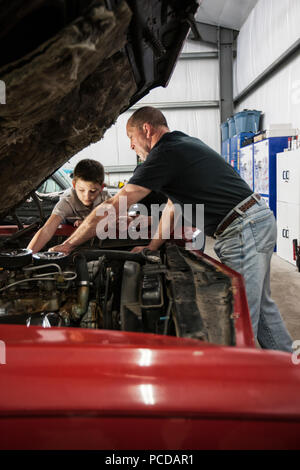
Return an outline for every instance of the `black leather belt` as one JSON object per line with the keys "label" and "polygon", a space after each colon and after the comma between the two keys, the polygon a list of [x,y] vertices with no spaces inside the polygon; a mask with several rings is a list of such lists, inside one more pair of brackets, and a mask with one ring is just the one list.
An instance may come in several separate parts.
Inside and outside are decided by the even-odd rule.
{"label": "black leather belt", "polygon": [[[216,236],[221,235],[224,231],[236,218],[240,216],[240,214],[233,209],[233,212],[229,215],[228,216],[217,229],[217,230],[214,235]],[[259,194],[255,193],[255,194],[251,195],[249,200],[243,204],[239,206],[239,205],[234,209],[237,209],[241,212],[245,212],[262,198]]]}

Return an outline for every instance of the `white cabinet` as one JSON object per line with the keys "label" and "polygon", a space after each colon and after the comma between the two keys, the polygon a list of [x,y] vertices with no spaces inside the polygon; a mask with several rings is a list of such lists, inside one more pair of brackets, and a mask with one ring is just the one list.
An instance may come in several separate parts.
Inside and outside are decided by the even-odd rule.
{"label": "white cabinet", "polygon": [[293,247],[293,240],[297,239],[299,243],[300,225],[300,205],[277,201],[277,255],[286,260],[295,265],[296,265],[296,261],[294,260]]}
{"label": "white cabinet", "polygon": [[293,250],[293,241],[295,238],[300,245],[300,149],[296,150],[277,154],[277,228],[278,232],[277,239],[277,255],[295,265]]}
{"label": "white cabinet", "polygon": [[277,154],[288,147],[288,137],[272,137],[253,144],[253,162],[254,170],[253,168],[254,180],[254,192],[258,192],[262,196],[268,199],[270,208],[276,217],[276,205],[277,200],[276,191],[276,176],[277,172],[276,170]]}
{"label": "white cabinet", "polygon": [[286,202],[291,203],[300,204],[300,149],[297,150],[281,153],[277,155],[277,200]]}

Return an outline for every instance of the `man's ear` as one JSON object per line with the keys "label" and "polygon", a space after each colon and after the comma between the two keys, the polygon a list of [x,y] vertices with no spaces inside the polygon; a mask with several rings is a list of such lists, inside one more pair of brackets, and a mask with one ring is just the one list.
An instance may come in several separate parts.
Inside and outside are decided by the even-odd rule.
{"label": "man's ear", "polygon": [[76,183],[74,179],[72,181],[72,185],[75,190],[75,185]]}
{"label": "man's ear", "polygon": [[143,129],[145,133],[147,138],[151,137],[152,133],[152,126],[148,123],[144,123],[143,125]]}

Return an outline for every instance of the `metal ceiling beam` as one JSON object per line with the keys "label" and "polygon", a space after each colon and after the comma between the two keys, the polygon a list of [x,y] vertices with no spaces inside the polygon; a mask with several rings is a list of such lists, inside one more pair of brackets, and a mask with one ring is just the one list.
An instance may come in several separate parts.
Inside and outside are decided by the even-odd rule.
{"label": "metal ceiling beam", "polygon": [[106,166],[104,167],[105,173],[129,173],[133,172],[136,167],[136,165],[118,165],[114,166]]}
{"label": "metal ceiling beam", "polygon": [[131,110],[135,110],[140,108],[144,106],[151,106],[156,107],[160,109],[178,109],[201,108],[218,108],[219,106],[219,101],[215,100],[209,100],[207,101],[196,101],[174,102],[170,102],[148,103],[142,103],[136,104],[129,109]]}
{"label": "metal ceiling beam", "polygon": [[205,23],[195,21],[193,27],[191,24],[191,29],[192,33],[191,34],[190,32],[189,39],[199,41],[208,44],[218,45],[218,32],[217,34],[218,27],[216,26]]}
{"label": "metal ceiling beam", "polygon": [[214,59],[218,58],[218,51],[214,51],[210,52],[197,52],[183,53],[179,56],[179,60],[187,60],[210,59]]}

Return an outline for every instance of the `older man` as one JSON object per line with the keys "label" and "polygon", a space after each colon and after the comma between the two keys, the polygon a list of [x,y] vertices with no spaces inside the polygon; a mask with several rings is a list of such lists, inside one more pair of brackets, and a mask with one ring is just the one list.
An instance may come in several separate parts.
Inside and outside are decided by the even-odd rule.
{"label": "older man", "polygon": [[[175,203],[183,208],[187,205],[191,205],[193,209],[190,222],[195,225],[196,209],[199,204],[204,205],[204,227],[205,233],[217,239],[215,250],[222,262],[244,275],[250,313],[254,334],[263,348],[292,351],[292,340],[285,327],[278,309],[270,296],[270,261],[276,241],[276,222],[273,214],[258,194],[254,194],[244,180],[214,151],[198,139],[178,131],[170,132],[164,115],[157,109],[150,107],[144,107],[136,111],[127,122],[127,132],[131,147],[145,162],[134,174],[127,185],[113,198],[109,201],[118,213],[121,196],[127,196],[127,207],[139,201],[152,191],[160,191],[168,197],[168,202],[164,210],[156,236],[150,241],[148,248],[155,251],[164,243],[170,226],[174,224],[173,209]],[[96,234],[96,227],[103,216],[98,216],[94,210],[73,235],[62,245],[54,248],[67,253]],[[139,251],[143,247],[138,247],[134,250]]]}

